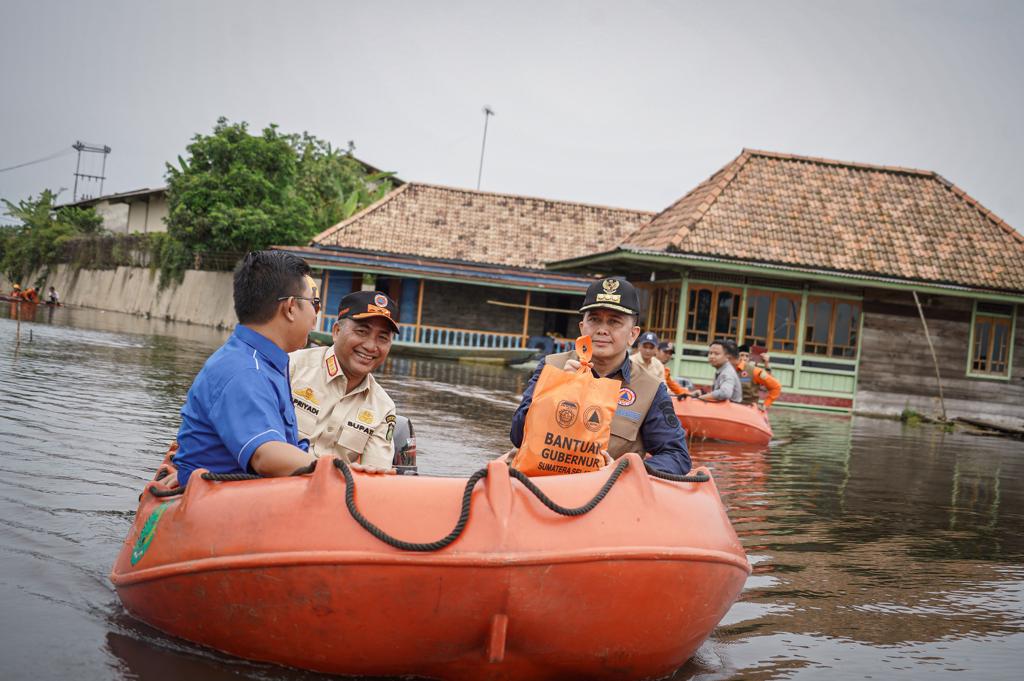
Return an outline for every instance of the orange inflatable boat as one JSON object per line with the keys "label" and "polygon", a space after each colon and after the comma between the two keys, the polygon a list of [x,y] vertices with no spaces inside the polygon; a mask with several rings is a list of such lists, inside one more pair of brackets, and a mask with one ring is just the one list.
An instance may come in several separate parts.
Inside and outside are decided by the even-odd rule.
{"label": "orange inflatable boat", "polygon": [[707,402],[693,398],[674,400],[674,409],[689,437],[761,445],[769,443],[772,437],[772,430],[766,413],[754,406],[727,402]]}
{"label": "orange inflatable boat", "polygon": [[[365,475],[329,458],[320,458],[311,474],[283,478],[243,480],[196,471],[184,493],[173,497],[161,482],[148,483],[131,529],[110,576],[126,609],[136,617],[162,631],[236,656],[336,674],[384,676],[411,675],[444,679],[643,679],[663,677],[685,663],[735,601],[751,569],[705,468],[685,478],[659,479],[648,474],[640,457],[630,453],[611,467],[592,473],[529,479],[497,460],[468,479]],[[169,457],[161,468],[174,471]]]}

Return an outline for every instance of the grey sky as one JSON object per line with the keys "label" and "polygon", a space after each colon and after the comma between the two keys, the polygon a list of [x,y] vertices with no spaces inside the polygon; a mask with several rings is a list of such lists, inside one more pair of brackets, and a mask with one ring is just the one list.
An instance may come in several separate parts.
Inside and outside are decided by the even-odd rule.
{"label": "grey sky", "polygon": [[[482,189],[659,211],[748,147],[939,171],[1018,229],[1024,229],[1022,88],[1024,3],[975,1],[827,2],[332,2],[208,1],[200,2],[71,2],[4,0],[0,7],[0,168],[38,158],[81,140],[111,145],[106,193],[163,184],[164,163],[183,151],[193,133],[210,131],[218,115],[249,122],[255,131],[272,121],[288,132],[307,130],[340,146],[355,139],[358,157],[410,180],[475,187],[484,103],[498,111],[490,126]],[[0,175],[0,196],[17,200],[46,188],[72,187],[73,154]]]}

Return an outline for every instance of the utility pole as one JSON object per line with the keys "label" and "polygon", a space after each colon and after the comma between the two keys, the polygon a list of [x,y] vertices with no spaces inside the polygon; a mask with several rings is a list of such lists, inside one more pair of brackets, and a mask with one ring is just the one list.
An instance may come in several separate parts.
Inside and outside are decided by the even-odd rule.
{"label": "utility pole", "polygon": [[489,105],[485,105],[482,110],[485,116],[485,122],[479,169],[478,173],[477,190],[479,190],[481,185],[482,173],[484,158],[489,117],[495,115],[494,110]]}
{"label": "utility pole", "polygon": [[[88,144],[81,141],[78,141],[71,147],[78,152],[76,164],[76,170],[74,174],[75,180],[73,195],[73,202],[78,200],[78,187],[79,179],[97,181],[100,183],[99,195],[102,195],[103,189],[103,182],[105,179],[105,165],[107,157],[112,151],[110,147],[105,145],[101,146]],[[99,175],[94,175],[81,173],[81,161],[83,152],[88,153],[99,153],[103,155],[102,162],[102,168]]]}

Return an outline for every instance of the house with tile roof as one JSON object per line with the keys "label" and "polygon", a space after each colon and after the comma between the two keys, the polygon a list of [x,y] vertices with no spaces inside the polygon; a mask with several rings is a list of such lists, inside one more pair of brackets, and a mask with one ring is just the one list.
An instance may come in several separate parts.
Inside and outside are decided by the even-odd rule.
{"label": "house with tile roof", "polygon": [[401,330],[394,354],[511,359],[532,357],[531,347],[559,348],[575,337],[577,312],[590,279],[582,274],[553,272],[544,263],[592,254],[619,243],[654,215],[647,212],[409,182],[395,189],[379,201],[317,236],[309,247],[278,247],[298,255],[322,273],[322,296],[326,299],[321,331],[331,330],[340,300],[347,292],[367,287],[385,291],[399,302]]}
{"label": "house with tile roof", "polygon": [[1024,237],[961,189],[935,172],[748,150],[614,245],[548,264],[553,271],[626,275],[645,289],[646,308],[641,325],[676,343],[675,372],[705,383],[713,374],[705,359],[707,342],[722,337],[768,348],[774,375],[784,384],[784,400],[823,409],[898,414],[907,408],[928,414],[967,415],[1024,426],[1024,344],[1017,326],[1024,301]]}

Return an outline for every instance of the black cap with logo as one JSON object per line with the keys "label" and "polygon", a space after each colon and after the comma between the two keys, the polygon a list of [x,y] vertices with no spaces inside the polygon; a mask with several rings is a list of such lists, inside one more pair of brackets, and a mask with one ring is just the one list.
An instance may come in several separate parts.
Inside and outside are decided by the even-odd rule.
{"label": "black cap with logo", "polygon": [[397,303],[384,293],[377,291],[357,291],[344,296],[339,304],[338,315],[339,319],[349,318],[359,320],[374,317],[383,317],[389,322],[395,332],[400,331],[396,320],[399,316],[399,309]]}
{"label": "black cap with logo", "polygon": [[598,280],[589,286],[583,304],[580,309],[580,313],[593,309],[603,308],[634,315],[639,315],[640,306],[637,292],[633,285],[624,279],[619,277]]}
{"label": "black cap with logo", "polygon": [[654,332],[648,331],[641,334],[638,339],[636,343],[637,346],[642,345],[648,343],[657,347],[659,343],[658,336]]}
{"label": "black cap with logo", "polygon": [[675,350],[674,348],[674,344],[670,342],[662,342],[658,344],[657,349],[665,352],[669,354],[674,354]]}

